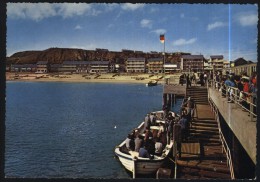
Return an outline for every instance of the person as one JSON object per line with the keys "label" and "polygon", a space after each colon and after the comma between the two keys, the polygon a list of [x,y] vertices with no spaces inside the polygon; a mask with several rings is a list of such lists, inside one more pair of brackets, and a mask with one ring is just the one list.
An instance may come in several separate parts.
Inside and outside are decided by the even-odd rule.
{"label": "person", "polygon": [[147,127],[145,133],[144,141],[147,141],[149,137],[153,137],[153,133],[151,131],[149,127]]}
{"label": "person", "polygon": [[144,146],[140,148],[139,153],[139,157],[152,159],[151,155],[149,154],[146,148],[147,148],[145,144]]}
{"label": "person", "polygon": [[204,78],[204,83],[207,83],[207,76],[208,78],[206,71],[203,76]]}
{"label": "person", "polygon": [[155,142],[154,142],[152,137],[149,137],[145,142],[145,144],[147,148],[148,153],[152,155],[156,154],[155,153]]}
{"label": "person", "polygon": [[151,113],[150,116],[150,121],[152,126],[155,126],[156,124],[156,117],[154,113]]}
{"label": "person", "polygon": [[144,127],[146,128],[151,126],[151,122],[149,114],[148,113],[145,117],[144,122]]}
{"label": "person", "polygon": [[194,115],[194,111],[195,107],[194,101],[190,98],[192,97],[188,97],[187,101],[184,103],[182,107],[187,106],[188,116],[190,118],[187,118],[191,121]]}
{"label": "person", "polygon": [[162,143],[164,147],[167,143],[166,131],[165,124],[160,122],[159,125],[159,129],[157,137],[160,138],[161,143],[162,141]]}
{"label": "person", "polygon": [[182,139],[185,140],[186,140],[188,136],[188,130],[187,132],[188,127],[188,123],[186,114],[186,110],[184,110],[181,115],[181,119],[179,120],[178,125],[179,123],[181,127]]}
{"label": "person", "polygon": [[225,82],[224,83],[228,92],[228,103],[234,102],[232,101],[233,97],[233,88],[231,87],[235,87],[235,83],[233,81],[233,77],[231,80],[231,76],[228,76]]}
{"label": "person", "polygon": [[172,131],[175,119],[172,114],[173,113],[169,113],[168,117],[166,121],[167,125],[166,123],[167,129],[167,144],[171,143],[170,142],[170,139],[172,135]]}
{"label": "person", "polygon": [[204,86],[204,77],[203,73],[200,73],[199,79],[200,77],[200,82],[201,86]]}
{"label": "person", "polygon": [[141,134],[139,134],[138,137],[135,138],[135,151],[138,152],[139,152],[139,151],[143,144],[143,138]]}
{"label": "person", "polygon": [[163,148],[163,144],[160,142],[158,137],[156,137],[155,140],[155,154],[157,155],[161,155],[162,153]]}
{"label": "person", "polygon": [[243,76],[241,80],[242,85],[243,83],[243,88],[242,95],[243,93],[242,97],[242,101],[241,103],[244,108],[248,110],[249,110],[250,105],[247,103],[248,98],[249,96],[248,94],[250,90],[249,83],[249,77]]}
{"label": "person", "polygon": [[130,134],[128,134],[128,136],[126,140],[125,139],[126,147],[127,149],[131,151],[133,151],[135,148],[135,143],[133,139],[133,136]]}
{"label": "person", "polygon": [[186,76],[186,84],[187,88],[190,88],[191,86],[191,82],[189,74]]}

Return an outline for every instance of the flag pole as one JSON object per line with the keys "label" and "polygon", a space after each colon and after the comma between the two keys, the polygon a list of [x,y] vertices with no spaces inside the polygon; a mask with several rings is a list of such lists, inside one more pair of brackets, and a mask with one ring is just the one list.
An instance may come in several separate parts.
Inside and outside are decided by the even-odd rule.
{"label": "flag pole", "polygon": [[164,51],[163,64],[163,72],[165,76],[165,34],[164,37]]}

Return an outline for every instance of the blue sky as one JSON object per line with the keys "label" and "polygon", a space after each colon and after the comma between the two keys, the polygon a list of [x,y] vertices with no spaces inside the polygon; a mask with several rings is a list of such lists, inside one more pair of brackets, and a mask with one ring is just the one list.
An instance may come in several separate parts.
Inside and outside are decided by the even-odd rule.
{"label": "blue sky", "polygon": [[159,40],[159,34],[165,34],[165,48],[166,52],[178,52],[176,51],[188,52],[192,54],[202,54],[206,59],[211,55],[223,55],[225,60],[233,60],[242,57],[248,60],[257,61],[257,40],[258,6],[253,4],[247,4],[243,5],[235,4],[230,5],[226,4],[134,4],[127,3],[119,4],[102,4],[94,3],[90,4],[82,3],[79,4],[73,3],[7,3],[7,57],[16,52],[30,50],[44,50],[51,47],[70,48],[79,48],[89,50],[94,50],[97,48],[109,49],[111,51],[119,51],[126,49],[148,52],[152,51],[163,52],[163,45]]}

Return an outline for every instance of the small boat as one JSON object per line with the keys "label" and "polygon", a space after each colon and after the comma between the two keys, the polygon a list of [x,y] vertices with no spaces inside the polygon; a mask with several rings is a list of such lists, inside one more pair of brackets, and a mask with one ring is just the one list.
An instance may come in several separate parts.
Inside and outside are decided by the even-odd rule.
{"label": "small boat", "polygon": [[151,80],[145,85],[150,86],[156,86],[158,82],[155,80]]}
{"label": "small boat", "polygon": [[[125,152],[126,147],[125,145],[125,141],[123,141],[120,145],[115,148],[115,154],[118,158],[121,163],[125,168],[127,170],[133,175],[133,179],[137,175],[149,175],[156,174],[157,170],[165,163],[172,149],[173,145],[173,141],[171,140],[165,147],[161,155],[154,155],[152,159],[139,157],[139,153],[134,151]],[[144,127],[144,122],[142,122],[135,130],[135,131],[144,135],[145,128]],[[163,111],[155,111],[157,112],[152,112],[155,113],[157,117],[158,115],[163,117]],[[159,126],[150,126],[151,130],[159,130]],[[160,122],[165,123],[165,121],[161,119],[162,117],[155,122],[160,123]]]}

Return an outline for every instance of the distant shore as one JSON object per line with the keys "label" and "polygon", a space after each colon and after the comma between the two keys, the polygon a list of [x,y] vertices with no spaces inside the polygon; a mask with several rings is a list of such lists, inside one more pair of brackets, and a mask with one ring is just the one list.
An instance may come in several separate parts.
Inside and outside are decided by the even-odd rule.
{"label": "distant shore", "polygon": [[[94,74],[72,74],[50,73],[45,74],[25,73],[13,73],[7,72],[6,75],[6,81],[23,81],[44,82],[82,82],[103,83],[147,83],[151,80],[155,80],[159,83],[163,83],[164,81],[164,76],[161,74],[155,75],[139,73],[141,74],[124,74],[118,75],[114,73],[110,73],[98,75]],[[168,74],[167,77],[169,76]]]}

